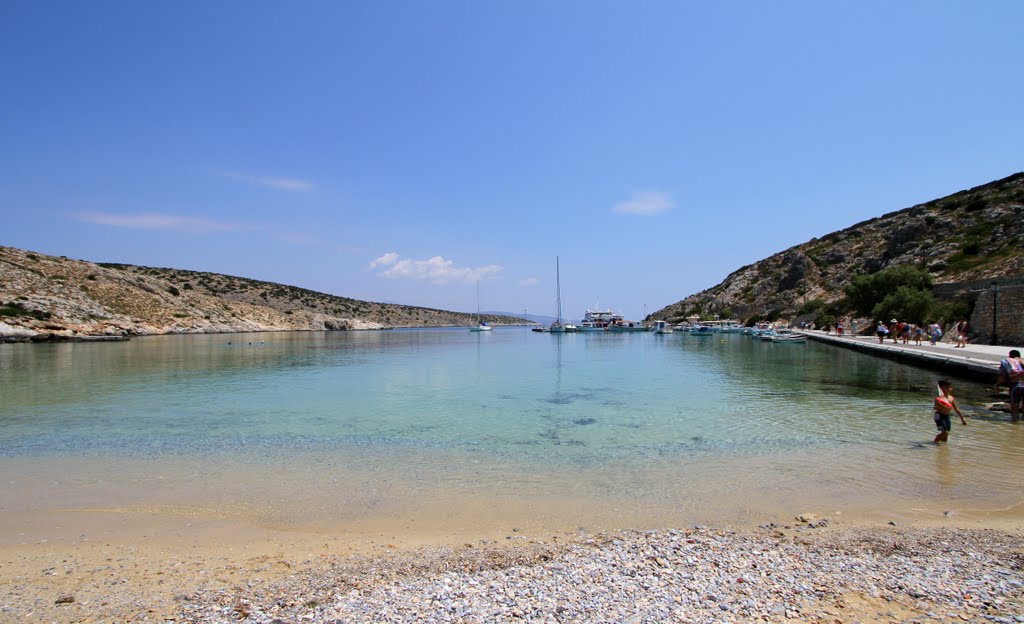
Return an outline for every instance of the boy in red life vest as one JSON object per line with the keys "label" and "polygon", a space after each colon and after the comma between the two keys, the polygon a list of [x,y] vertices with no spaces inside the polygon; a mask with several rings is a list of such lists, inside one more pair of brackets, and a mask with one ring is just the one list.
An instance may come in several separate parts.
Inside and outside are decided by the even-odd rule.
{"label": "boy in red life vest", "polygon": [[934,402],[934,418],[938,432],[939,432],[934,439],[935,443],[943,442],[947,441],[949,433],[951,429],[951,421],[950,414],[953,410],[957,413],[961,421],[962,425],[966,426],[967,423],[952,394],[953,387],[950,381],[944,380],[938,382],[939,393]]}

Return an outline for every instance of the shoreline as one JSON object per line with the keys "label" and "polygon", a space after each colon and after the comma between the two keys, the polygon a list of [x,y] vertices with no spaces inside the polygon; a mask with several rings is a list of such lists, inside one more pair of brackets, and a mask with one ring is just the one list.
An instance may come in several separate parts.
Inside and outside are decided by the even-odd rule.
{"label": "shoreline", "polygon": [[[367,327],[358,327],[343,329],[245,329],[218,331],[168,331],[156,333],[114,335],[98,333],[92,334],[68,334],[49,332],[39,332],[31,333],[25,328],[8,326],[11,331],[0,331],[0,344],[41,344],[103,342],[125,342],[135,339],[164,336],[223,335],[254,334],[276,334],[296,332],[303,333],[321,332],[326,333],[369,332],[420,329],[452,329],[469,328],[463,325],[433,325],[429,326],[397,325],[395,326]],[[492,323],[493,327],[519,328],[536,326],[535,323],[512,324]]]}
{"label": "shoreline", "polygon": [[761,525],[598,530],[508,530],[489,535],[431,535],[405,541],[350,540],[336,534],[269,531],[260,536],[232,534],[230,526],[207,527],[228,540],[204,544],[185,541],[176,547],[140,536],[61,549],[60,544],[36,544],[29,548],[0,547],[4,569],[0,594],[0,621],[112,621],[259,622],[566,621],[774,621],[826,622],[940,620],[948,614],[970,622],[987,616],[1012,618],[1024,612],[1024,534],[1019,523],[984,523],[966,528],[956,516],[937,523],[862,524],[848,519],[804,517],[808,522],[782,518]]}

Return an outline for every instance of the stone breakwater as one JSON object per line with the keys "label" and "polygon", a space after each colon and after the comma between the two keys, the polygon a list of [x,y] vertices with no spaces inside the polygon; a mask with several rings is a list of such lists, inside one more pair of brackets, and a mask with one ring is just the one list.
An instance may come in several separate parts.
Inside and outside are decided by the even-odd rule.
{"label": "stone breakwater", "polygon": [[327,561],[276,583],[252,581],[184,596],[178,621],[197,622],[586,622],[652,623],[657,622],[1024,622],[1024,534],[992,530],[873,528],[784,530],[770,525],[752,533],[701,529],[646,532],[632,531],[601,534],[562,545],[533,541],[512,548],[486,544]]}

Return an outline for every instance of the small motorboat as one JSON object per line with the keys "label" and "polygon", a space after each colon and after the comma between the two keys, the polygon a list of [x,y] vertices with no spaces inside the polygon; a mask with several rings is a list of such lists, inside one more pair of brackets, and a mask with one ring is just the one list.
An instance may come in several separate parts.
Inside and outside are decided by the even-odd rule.
{"label": "small motorboat", "polygon": [[672,334],[673,330],[672,326],[666,321],[662,320],[656,320],[654,323],[653,330],[655,334]]}

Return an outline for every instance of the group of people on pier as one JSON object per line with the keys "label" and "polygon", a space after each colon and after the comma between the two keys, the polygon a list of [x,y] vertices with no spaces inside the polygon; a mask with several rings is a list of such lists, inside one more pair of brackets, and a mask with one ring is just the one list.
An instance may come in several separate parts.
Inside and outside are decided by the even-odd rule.
{"label": "group of people on pier", "polygon": [[[941,324],[930,319],[928,323],[900,321],[894,318],[887,324],[879,320],[875,331],[879,344],[883,344],[887,337],[891,339],[894,344],[898,344],[901,339],[904,346],[913,340],[916,345],[921,345],[926,334],[931,345],[935,345],[944,336]],[[968,341],[968,324],[966,319],[961,319],[955,326],[956,343],[955,348],[966,348]]]}

